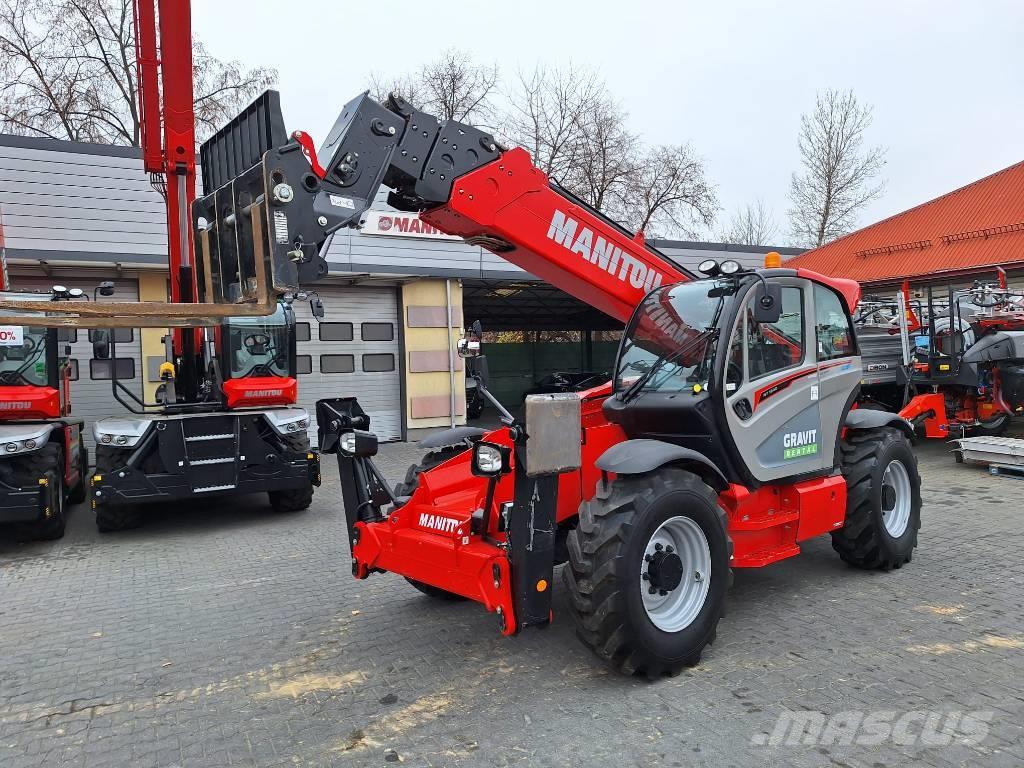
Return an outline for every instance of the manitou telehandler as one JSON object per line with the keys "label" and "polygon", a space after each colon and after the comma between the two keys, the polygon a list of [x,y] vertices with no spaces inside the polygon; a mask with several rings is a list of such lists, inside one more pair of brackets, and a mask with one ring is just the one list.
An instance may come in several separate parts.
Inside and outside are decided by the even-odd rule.
{"label": "manitou telehandler", "polygon": [[[21,539],[61,539],[65,530],[67,504],[85,501],[89,463],[86,450],[81,440],[83,421],[71,418],[70,392],[71,370],[68,353],[60,348],[58,329],[28,324],[24,325],[0,325],[0,505],[0,520]],[[35,303],[41,316],[53,302],[74,300],[84,296],[81,290],[55,286],[50,293],[16,293],[8,289],[6,266],[0,250],[0,296]]]}
{"label": "manitou telehandler", "polygon": [[[391,188],[390,205],[417,213],[434,227],[483,246],[627,324],[611,383],[582,393],[530,396],[523,423],[504,412],[502,428],[484,433],[463,427],[431,438],[430,445],[442,459],[414,468],[403,496],[393,494],[372,459],[378,447],[367,417],[353,397],[317,403],[321,450],[337,454],[355,577],[386,571],[400,574],[430,596],[472,598],[497,614],[503,634],[550,622],[553,567],[560,563],[581,640],[617,669],[656,677],[695,663],[716,632],[733,568],[757,568],[798,554],[802,541],[828,533],[843,560],[862,568],[898,568],[910,560],[917,540],[922,500],[910,425],[894,413],[856,408],[862,370],[850,315],[860,295],[857,283],[792,269],[742,270],[737,262],[705,262],[698,279],[549,180],[522,149],[502,149],[490,135],[465,123],[441,122],[393,96],[385,106],[364,95],[347,104],[318,154],[303,134],[284,147],[265,146],[262,160],[235,179],[254,196],[273,196],[275,171],[305,181],[289,192],[293,210],[308,210],[318,218],[305,230],[306,242],[345,226],[357,226],[381,184]],[[464,355],[479,353],[479,335],[472,332],[461,346]],[[193,221],[218,217],[218,211],[197,205]],[[268,244],[247,242],[258,259]]]}
{"label": "manitou telehandler", "polygon": [[[98,463],[92,483],[97,525],[103,532],[134,526],[142,520],[141,503],[265,491],[274,510],[287,513],[307,509],[320,479],[318,458],[308,443],[309,414],[296,406],[297,396],[293,293],[289,293],[273,305],[268,293],[258,301],[266,307],[262,315],[226,316],[219,324],[206,320],[204,329],[179,329],[168,333],[157,403],[146,403],[117,381],[116,364],[111,364],[113,396],[137,416],[102,419],[94,424]],[[140,113],[144,167],[164,195],[167,206],[171,303],[180,305],[200,300],[237,305],[256,296],[259,284],[291,284],[302,270],[316,278],[327,272],[322,258],[289,236],[286,184],[275,187],[272,198],[244,199],[229,183],[228,167],[217,153],[227,151],[234,157],[248,157],[248,136],[238,133],[245,119],[229,124],[203,145],[200,154],[204,188],[231,219],[219,229],[189,226],[189,210],[195,197],[196,171],[189,3],[160,0],[136,0],[135,9]],[[244,229],[248,238],[270,235],[289,252],[280,259],[254,262],[239,258],[234,242]],[[284,144],[283,124],[276,124],[266,138]],[[98,356],[111,356],[109,335],[96,345]],[[323,309],[315,299],[314,312],[319,319]]]}

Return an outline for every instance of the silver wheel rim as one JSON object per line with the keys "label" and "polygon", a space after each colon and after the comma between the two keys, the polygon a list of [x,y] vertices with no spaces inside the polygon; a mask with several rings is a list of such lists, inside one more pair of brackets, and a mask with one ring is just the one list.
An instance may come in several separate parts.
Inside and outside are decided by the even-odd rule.
{"label": "silver wheel rim", "polygon": [[[702,609],[709,591],[711,575],[711,556],[709,544],[703,530],[692,518],[677,516],[667,520],[656,530],[647,544],[641,564],[640,587],[645,611],[648,617],[657,628],[666,632],[678,632],[692,624]],[[661,553],[676,554],[682,563],[682,575],[677,586],[669,590],[653,588],[649,572],[651,563]]]}
{"label": "silver wheel rim", "polygon": [[[904,464],[898,460],[892,460],[884,471],[882,479],[882,519],[887,532],[894,538],[899,538],[906,532],[910,519],[912,498],[910,476]],[[892,488],[892,501],[891,505],[886,504],[886,488]]]}

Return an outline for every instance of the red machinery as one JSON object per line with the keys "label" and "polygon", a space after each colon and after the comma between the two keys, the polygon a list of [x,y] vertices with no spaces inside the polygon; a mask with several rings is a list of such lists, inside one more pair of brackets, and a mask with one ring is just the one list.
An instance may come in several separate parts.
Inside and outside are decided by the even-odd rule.
{"label": "red machinery", "polygon": [[[393,493],[372,460],[378,446],[367,417],[353,397],[317,402],[321,451],[337,453],[355,577],[385,571],[397,572],[430,596],[473,598],[498,615],[503,634],[550,622],[553,567],[562,562],[579,636],[587,646],[620,670],[656,676],[696,662],[717,631],[732,567],[758,567],[796,555],[803,540],[828,532],[842,559],[864,568],[897,568],[909,561],[916,543],[921,501],[909,423],[892,413],[854,409],[861,373],[850,313],[860,293],[857,284],[800,270],[743,270],[737,262],[701,264],[701,281],[549,180],[522,149],[502,150],[488,133],[455,121],[441,122],[394,96],[383,106],[364,95],[347,104],[317,156],[302,138],[270,152],[233,182],[258,197],[273,193],[244,182],[256,178],[294,186],[293,209],[313,211],[324,232],[357,225],[381,184],[391,188],[390,205],[415,212],[438,229],[481,245],[627,324],[613,383],[584,393],[528,397],[525,424],[504,413],[505,427],[483,434],[464,427],[427,439],[434,455],[410,472],[408,485]],[[468,357],[480,351],[478,326],[460,347]],[[194,219],[219,215],[213,206],[196,204]],[[285,166],[289,157],[310,160]]]}
{"label": "red machinery", "polygon": [[[61,353],[58,329],[28,325],[0,325],[0,523],[16,524],[27,538],[56,539],[63,536],[65,527],[65,504],[85,501],[88,458],[81,441],[82,421],[71,419],[70,381],[71,369],[66,352]],[[56,286],[50,294],[13,293],[9,291],[5,262],[0,241],[0,295],[36,303],[44,309],[43,303],[70,300],[81,296],[83,291]]]}
{"label": "red machinery", "polygon": [[[141,522],[140,502],[230,493],[266,492],[278,512],[307,509],[319,479],[319,460],[308,444],[308,412],[294,406],[297,397],[294,319],[286,289],[327,271],[318,252],[303,249],[291,236],[281,200],[246,201],[245,210],[236,212],[257,237],[270,237],[285,247],[276,260],[242,261],[229,252],[232,234],[194,228],[189,211],[196,193],[196,159],[190,3],[177,0],[135,0],[139,103],[145,168],[167,204],[170,305],[136,305],[137,325],[185,325],[168,334],[157,402],[146,403],[119,382],[113,364],[112,391],[115,398],[138,417],[102,419],[96,423],[97,463],[92,485],[98,528],[107,531],[133,526]],[[220,172],[203,147],[206,189],[214,189]],[[278,131],[264,137],[283,143],[286,138]],[[101,353],[116,356],[116,345],[107,344]],[[116,310],[99,307],[93,312],[114,315]]]}

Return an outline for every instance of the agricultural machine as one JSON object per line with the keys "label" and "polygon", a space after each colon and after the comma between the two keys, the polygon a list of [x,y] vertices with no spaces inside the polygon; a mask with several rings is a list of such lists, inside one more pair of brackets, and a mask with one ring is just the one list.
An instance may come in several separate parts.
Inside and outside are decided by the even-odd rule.
{"label": "agricultural machine", "polygon": [[[857,283],[779,267],[751,271],[734,262],[703,262],[699,279],[547,178],[521,148],[504,149],[485,131],[454,121],[440,121],[394,96],[382,105],[363,94],[347,105],[318,153],[303,133],[283,147],[261,146],[262,158],[232,182],[265,199],[288,177],[290,210],[310,212],[305,242],[359,222],[382,184],[390,189],[389,204],[494,252],[626,324],[612,382],[581,393],[530,396],[521,422],[500,407],[479,376],[478,388],[502,416],[502,428],[486,432],[463,427],[428,438],[431,453],[395,492],[372,461],[378,443],[356,398],[321,400],[317,405],[321,451],[337,455],[355,578],[389,570],[435,598],[471,598],[497,614],[503,635],[551,622],[553,568],[560,563],[578,633],[585,645],[620,671],[656,677],[696,663],[715,635],[733,568],[758,568],[798,554],[803,541],[828,533],[842,560],[863,568],[896,569],[910,560],[917,541],[921,501],[911,424],[894,413],[856,408],[862,371],[851,315],[860,295]],[[259,261],[275,244],[239,238],[240,251]],[[459,346],[463,356],[480,358],[479,326]],[[197,205],[192,218],[228,225],[223,212]],[[249,137],[270,135],[250,125]],[[281,116],[262,114],[271,125]]]}
{"label": "agricultural machine", "polygon": [[[0,523],[12,524],[21,537],[48,540],[62,538],[66,522],[66,504],[83,502],[86,497],[89,461],[81,437],[84,422],[71,418],[71,368],[67,351],[61,349],[59,329],[33,325],[27,317],[25,325],[0,325]],[[45,316],[46,310],[55,303],[83,298],[83,290],[54,286],[50,293],[16,293],[8,290],[6,265],[0,262],[0,293],[4,298],[24,301],[39,308],[35,316]]]}
{"label": "agricultural machine", "polygon": [[1024,412],[1024,293],[1008,289],[1002,274],[998,283],[979,281],[967,290],[947,289],[941,294],[929,286],[923,300],[911,300],[906,285],[894,300],[867,300],[859,306],[857,328],[862,348],[873,350],[871,359],[865,358],[864,397],[877,406],[893,408],[910,420],[918,432],[930,438],[999,435],[1007,429],[1013,416]]}

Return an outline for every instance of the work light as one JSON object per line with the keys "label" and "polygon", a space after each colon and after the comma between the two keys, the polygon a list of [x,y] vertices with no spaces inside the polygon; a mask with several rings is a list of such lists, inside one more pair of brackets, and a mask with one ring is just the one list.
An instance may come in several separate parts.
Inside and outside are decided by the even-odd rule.
{"label": "work light", "polygon": [[708,259],[699,263],[697,268],[699,272],[708,276],[713,276],[719,273],[719,265],[714,259]]}
{"label": "work light", "polygon": [[739,262],[734,260],[728,260],[721,263],[720,268],[722,273],[728,275],[734,275],[741,271],[742,268]]}
{"label": "work light", "polygon": [[474,475],[486,477],[495,477],[509,471],[510,467],[510,449],[506,446],[480,441],[474,447],[472,469]]}

